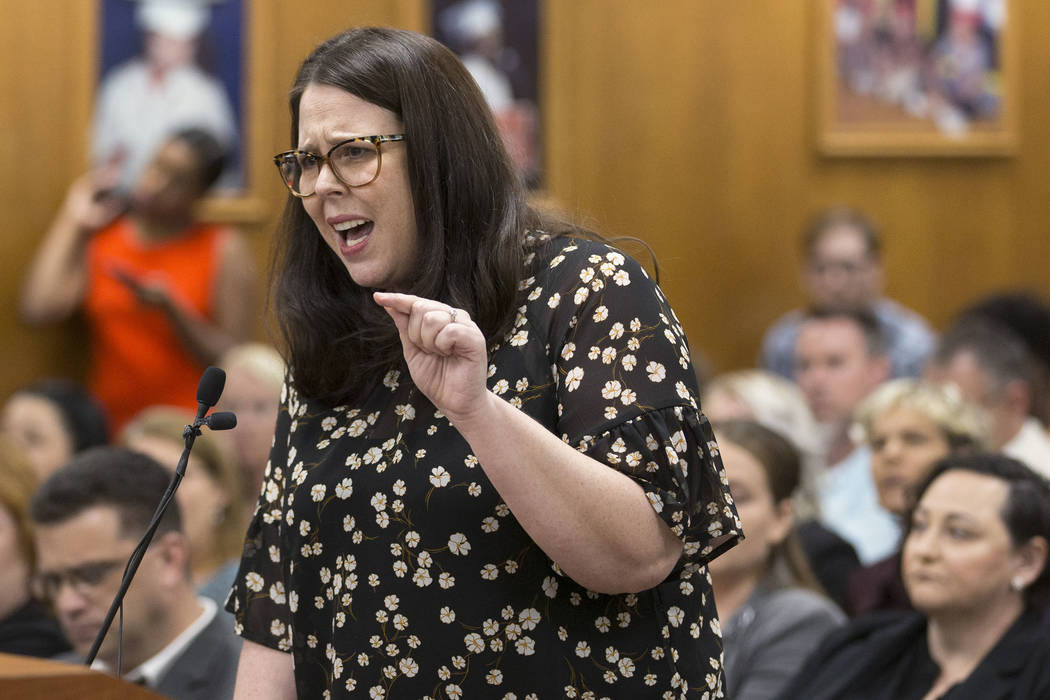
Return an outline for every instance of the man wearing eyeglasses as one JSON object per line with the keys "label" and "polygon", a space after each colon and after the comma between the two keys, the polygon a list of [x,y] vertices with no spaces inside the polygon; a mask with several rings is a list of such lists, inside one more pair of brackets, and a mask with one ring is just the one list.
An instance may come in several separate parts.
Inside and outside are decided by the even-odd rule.
{"label": "man wearing eyeglasses", "polygon": [[[77,655],[86,658],[120,584],[124,567],[168,487],[169,473],[152,459],[124,448],[104,447],[84,451],[42,484],[29,505],[38,551],[38,571],[33,583],[37,595],[50,602]],[[187,540],[182,532],[177,503],[171,503],[124,599],[123,634],[118,668],[118,624],[112,625],[93,665],[178,700],[219,700],[232,697],[240,644],[229,621],[213,602],[197,596],[190,578]]]}
{"label": "man wearing eyeglasses", "polygon": [[[803,280],[810,308],[855,311],[873,314],[885,339],[893,377],[918,376],[936,344],[936,337],[926,321],[919,314],[883,296],[882,240],[874,224],[862,212],[846,207],[833,207],[821,213],[810,224],[802,236],[802,251],[804,259]],[[795,379],[795,350],[797,338],[806,316],[804,310],[794,310],[781,317],[767,331],[762,342],[759,365],[789,379]]]}

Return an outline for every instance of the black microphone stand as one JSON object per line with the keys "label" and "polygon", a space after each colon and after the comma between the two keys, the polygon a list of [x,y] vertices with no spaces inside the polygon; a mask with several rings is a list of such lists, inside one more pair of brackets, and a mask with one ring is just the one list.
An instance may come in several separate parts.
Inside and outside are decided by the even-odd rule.
{"label": "black microphone stand", "polygon": [[[192,424],[186,426],[183,435],[185,446],[177,465],[173,477],[156,510],[147,529],[130,557],[125,569],[120,587],[114,598],[86,659],[85,665],[90,666],[94,661],[117,612],[120,608],[129,587],[163,517],[172,500],[185,473],[191,449],[203,426],[213,427],[220,430],[235,427],[236,421],[234,414],[227,412],[218,413],[205,417],[206,412],[217,401],[222,389],[221,382],[214,394],[214,398],[201,396],[202,390],[198,389],[198,412]],[[209,377],[208,372],[216,368],[209,367],[201,381],[202,388]],[[223,372],[220,380],[224,382],[225,376]],[[115,673],[120,674],[119,667]]]}

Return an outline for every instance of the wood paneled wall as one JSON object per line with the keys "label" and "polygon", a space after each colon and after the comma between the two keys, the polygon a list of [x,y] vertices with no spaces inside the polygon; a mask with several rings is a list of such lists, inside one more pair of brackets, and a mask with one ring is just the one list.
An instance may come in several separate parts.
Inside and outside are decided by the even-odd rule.
{"label": "wood paneled wall", "polygon": [[[548,195],[579,219],[610,235],[633,235],[648,241],[660,259],[663,285],[695,346],[721,370],[750,365],[763,330],[778,314],[799,303],[797,233],[809,214],[829,203],[851,203],[869,212],[885,231],[888,293],[943,326],[957,308],[979,295],[1004,286],[1027,286],[1050,295],[1050,2],[1018,0],[1013,3],[1020,66],[1019,151],[1006,158],[826,158],[815,150],[815,2],[772,0],[666,0],[656,5],[628,0],[541,0],[545,153]],[[0,155],[10,167],[0,168],[0,201],[5,220],[0,230],[0,396],[40,374],[78,374],[84,366],[84,346],[77,323],[46,330],[27,329],[18,322],[14,307],[21,272],[71,180],[83,170],[94,73],[95,5],[91,0],[0,0]],[[249,42],[256,70],[250,103],[267,115],[250,139],[250,168],[262,206],[256,220],[244,224],[264,270],[270,233],[285,198],[267,158],[287,144],[286,93],[297,65],[313,45],[348,25],[370,23],[427,29],[426,0],[312,0],[308,2],[245,0],[253,18]]]}

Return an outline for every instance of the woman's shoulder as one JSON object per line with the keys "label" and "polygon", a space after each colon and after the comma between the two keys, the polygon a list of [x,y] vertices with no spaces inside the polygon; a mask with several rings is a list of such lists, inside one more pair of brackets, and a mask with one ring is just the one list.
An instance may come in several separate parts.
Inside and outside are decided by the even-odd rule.
{"label": "woman's shoulder", "polygon": [[598,273],[603,265],[608,269],[625,267],[642,268],[632,257],[605,240],[586,236],[581,233],[566,233],[554,235],[541,231],[530,231],[527,236],[530,260],[533,262],[532,269],[537,275],[562,275],[575,280],[583,269],[598,267],[594,272]]}
{"label": "woman's shoulder", "polygon": [[810,590],[792,587],[787,587],[773,590],[760,597],[760,605],[785,618],[826,618],[833,621],[844,621],[845,617],[841,610],[827,597]]}

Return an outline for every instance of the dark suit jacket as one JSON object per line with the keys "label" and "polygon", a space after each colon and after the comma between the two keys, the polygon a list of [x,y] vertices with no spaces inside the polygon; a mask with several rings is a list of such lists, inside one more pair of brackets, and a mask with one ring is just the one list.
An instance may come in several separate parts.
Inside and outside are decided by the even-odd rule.
{"label": "dark suit jacket", "polygon": [[227,613],[219,609],[214,618],[189,645],[170,667],[154,690],[175,700],[226,700],[233,697],[241,640],[234,633]]}

